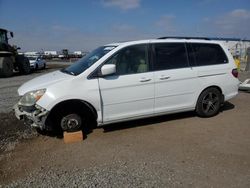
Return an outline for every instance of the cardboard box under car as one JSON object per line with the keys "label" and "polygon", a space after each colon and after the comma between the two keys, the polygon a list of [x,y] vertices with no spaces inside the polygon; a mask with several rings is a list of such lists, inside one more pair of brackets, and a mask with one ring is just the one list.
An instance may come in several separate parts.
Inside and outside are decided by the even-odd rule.
{"label": "cardboard box under car", "polygon": [[79,142],[83,140],[84,138],[83,133],[82,131],[79,131],[75,132],[64,132],[64,138],[63,136],[64,140],[64,143],[70,143]]}

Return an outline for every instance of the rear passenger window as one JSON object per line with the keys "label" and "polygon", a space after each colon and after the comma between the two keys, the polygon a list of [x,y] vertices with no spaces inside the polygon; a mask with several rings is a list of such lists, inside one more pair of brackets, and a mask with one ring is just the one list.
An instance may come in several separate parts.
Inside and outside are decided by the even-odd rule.
{"label": "rear passenger window", "polygon": [[228,60],[224,52],[221,47],[217,44],[209,44],[193,43],[192,46],[192,51],[196,61],[196,65],[198,66],[213,65],[219,64],[223,64],[228,62]]}
{"label": "rear passenger window", "polygon": [[186,54],[185,44],[183,43],[157,43],[159,44],[154,44],[155,56],[155,60],[154,69],[157,70],[162,70],[171,69],[188,67],[187,55]]}

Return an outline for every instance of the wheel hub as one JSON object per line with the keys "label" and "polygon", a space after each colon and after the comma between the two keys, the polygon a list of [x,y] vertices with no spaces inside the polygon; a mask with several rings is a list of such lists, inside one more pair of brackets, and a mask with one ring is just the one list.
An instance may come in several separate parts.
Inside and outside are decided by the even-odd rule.
{"label": "wheel hub", "polygon": [[75,131],[80,129],[82,125],[82,120],[80,116],[76,114],[69,114],[62,118],[61,123],[61,128],[65,131]]}
{"label": "wheel hub", "polygon": [[216,107],[219,101],[218,96],[212,93],[207,93],[209,94],[205,96],[203,100],[203,108],[206,113],[215,111],[216,109]]}
{"label": "wheel hub", "polygon": [[77,127],[79,123],[78,122],[76,119],[69,119],[67,123],[68,127],[71,128]]}

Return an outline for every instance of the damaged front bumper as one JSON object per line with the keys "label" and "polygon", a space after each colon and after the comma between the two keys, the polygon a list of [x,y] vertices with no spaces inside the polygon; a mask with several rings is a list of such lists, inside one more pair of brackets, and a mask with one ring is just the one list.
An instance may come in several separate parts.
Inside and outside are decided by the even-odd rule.
{"label": "damaged front bumper", "polygon": [[45,122],[49,113],[50,112],[43,108],[38,105],[30,106],[24,106],[16,104],[13,108],[14,112],[15,112],[15,116],[20,120],[22,120],[27,124],[31,126],[36,128],[40,128],[42,130],[46,129],[45,124]]}

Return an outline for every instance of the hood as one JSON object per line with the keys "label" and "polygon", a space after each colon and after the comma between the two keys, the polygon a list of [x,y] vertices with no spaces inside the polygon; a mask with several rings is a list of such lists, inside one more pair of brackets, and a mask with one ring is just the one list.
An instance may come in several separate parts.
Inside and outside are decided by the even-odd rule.
{"label": "hood", "polygon": [[66,74],[59,71],[55,71],[35,78],[25,83],[19,87],[18,92],[19,95],[23,95],[28,92],[40,89],[44,89],[51,85],[64,80],[72,78],[74,76]]}

